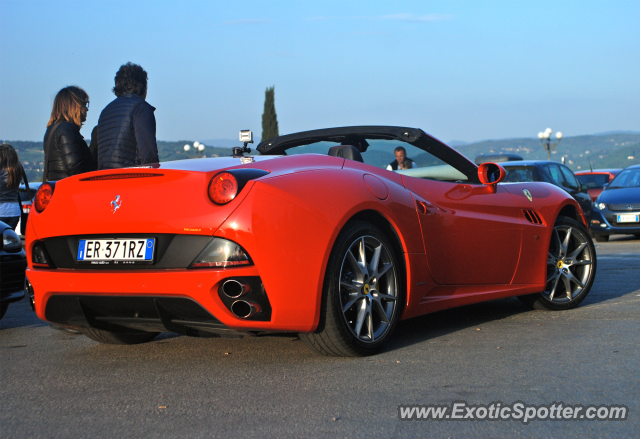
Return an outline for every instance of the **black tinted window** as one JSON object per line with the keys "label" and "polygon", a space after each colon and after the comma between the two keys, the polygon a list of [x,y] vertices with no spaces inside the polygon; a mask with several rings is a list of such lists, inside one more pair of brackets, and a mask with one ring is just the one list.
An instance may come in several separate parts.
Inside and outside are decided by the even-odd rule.
{"label": "black tinted window", "polygon": [[529,182],[536,181],[536,175],[534,167],[527,167],[523,166],[521,167],[510,167],[504,168],[507,172],[504,182],[506,183]]}
{"label": "black tinted window", "polygon": [[575,176],[571,170],[565,166],[560,166],[560,168],[563,174],[566,181],[566,185],[565,186],[570,188],[573,189],[578,189],[580,186]]}

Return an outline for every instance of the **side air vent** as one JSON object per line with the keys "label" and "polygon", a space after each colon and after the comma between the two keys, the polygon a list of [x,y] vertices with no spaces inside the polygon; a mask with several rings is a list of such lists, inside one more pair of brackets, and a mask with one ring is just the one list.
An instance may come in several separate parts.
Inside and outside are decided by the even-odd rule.
{"label": "side air vent", "polygon": [[533,210],[523,209],[522,211],[524,215],[524,216],[530,223],[540,225],[544,225],[544,221],[543,221],[541,216],[535,211]]}
{"label": "side air vent", "polygon": [[80,181],[95,181],[112,180],[123,179],[142,178],[157,177],[161,177],[165,174],[153,173],[120,173],[116,174],[110,174],[98,176],[91,177],[80,179]]}

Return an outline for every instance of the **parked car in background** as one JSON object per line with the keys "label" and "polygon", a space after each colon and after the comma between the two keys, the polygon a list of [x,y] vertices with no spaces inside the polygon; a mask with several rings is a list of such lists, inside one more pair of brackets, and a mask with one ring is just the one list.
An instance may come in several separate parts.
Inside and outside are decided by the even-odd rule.
{"label": "parked car in background", "polygon": [[[28,215],[31,209],[33,200],[42,182],[34,182],[29,184],[29,190],[27,190],[26,186],[23,184],[20,185],[18,190],[22,206],[22,213]],[[15,229],[19,235],[24,236],[23,227],[21,219]]]}
{"label": "parked car in background", "polygon": [[588,187],[579,182],[574,173],[566,166],[560,163],[552,161],[537,160],[535,161],[516,161],[501,163],[507,173],[504,183],[539,182],[546,182],[557,186],[568,192],[580,204],[588,224],[590,223],[593,208],[591,199],[587,192]]}
{"label": "parked car in background", "polygon": [[475,158],[474,162],[478,165],[489,162],[495,163],[499,163],[511,161],[520,161],[525,160],[521,156],[514,154],[505,154],[502,153],[498,154],[481,154]]}
{"label": "parked car in background", "polygon": [[640,164],[626,168],[620,172],[598,197],[594,204],[593,216],[590,222],[590,229],[597,242],[608,241],[610,236],[616,234],[632,234],[640,239]]}
{"label": "parked car in background", "polygon": [[609,184],[623,169],[598,169],[596,170],[575,172],[575,175],[582,184],[586,184],[589,188],[588,193],[592,201],[595,201],[602,192],[605,185]]}
{"label": "parked car in background", "polygon": [[4,316],[10,303],[20,300],[24,297],[25,271],[27,267],[26,254],[24,250],[19,235],[3,222],[0,222],[0,234],[3,238],[0,241],[0,319]]}

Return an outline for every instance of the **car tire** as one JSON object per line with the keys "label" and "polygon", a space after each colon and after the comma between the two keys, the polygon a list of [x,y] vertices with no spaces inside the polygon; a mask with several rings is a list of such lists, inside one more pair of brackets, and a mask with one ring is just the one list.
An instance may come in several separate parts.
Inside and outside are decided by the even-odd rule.
{"label": "car tire", "polygon": [[3,318],[7,311],[9,303],[0,303],[0,320]]}
{"label": "car tire", "polygon": [[608,242],[610,238],[610,235],[607,235],[595,234],[595,240],[598,242]]}
{"label": "car tire", "polygon": [[106,344],[113,344],[128,345],[139,344],[149,342],[160,334],[157,332],[128,332],[124,333],[114,332],[91,328],[92,329],[82,329],[82,333],[87,337],[95,341]]}
{"label": "car tire", "polygon": [[640,239],[640,234],[634,234],[634,235],[636,239]]}
{"label": "car tire", "polygon": [[595,247],[592,240],[584,226],[573,219],[561,216],[557,219],[552,233],[547,264],[547,285],[544,292],[518,297],[522,302],[536,309],[545,310],[566,310],[576,307],[587,296],[594,281],[597,267],[597,261]]}
{"label": "car tire", "polygon": [[321,354],[329,356],[366,356],[379,352],[389,340],[399,320],[405,295],[404,269],[398,251],[387,237],[375,226],[362,222],[355,222],[348,225],[339,235],[330,255],[324,279],[320,320],[317,330],[312,333],[300,333],[300,339],[311,349]]}

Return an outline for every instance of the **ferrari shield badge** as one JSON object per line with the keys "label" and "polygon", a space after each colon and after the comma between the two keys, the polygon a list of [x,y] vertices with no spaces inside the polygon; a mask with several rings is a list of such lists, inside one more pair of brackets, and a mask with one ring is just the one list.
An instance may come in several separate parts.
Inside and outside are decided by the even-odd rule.
{"label": "ferrari shield badge", "polygon": [[523,192],[526,197],[527,197],[530,202],[532,202],[533,198],[529,190],[525,189],[523,189]]}

